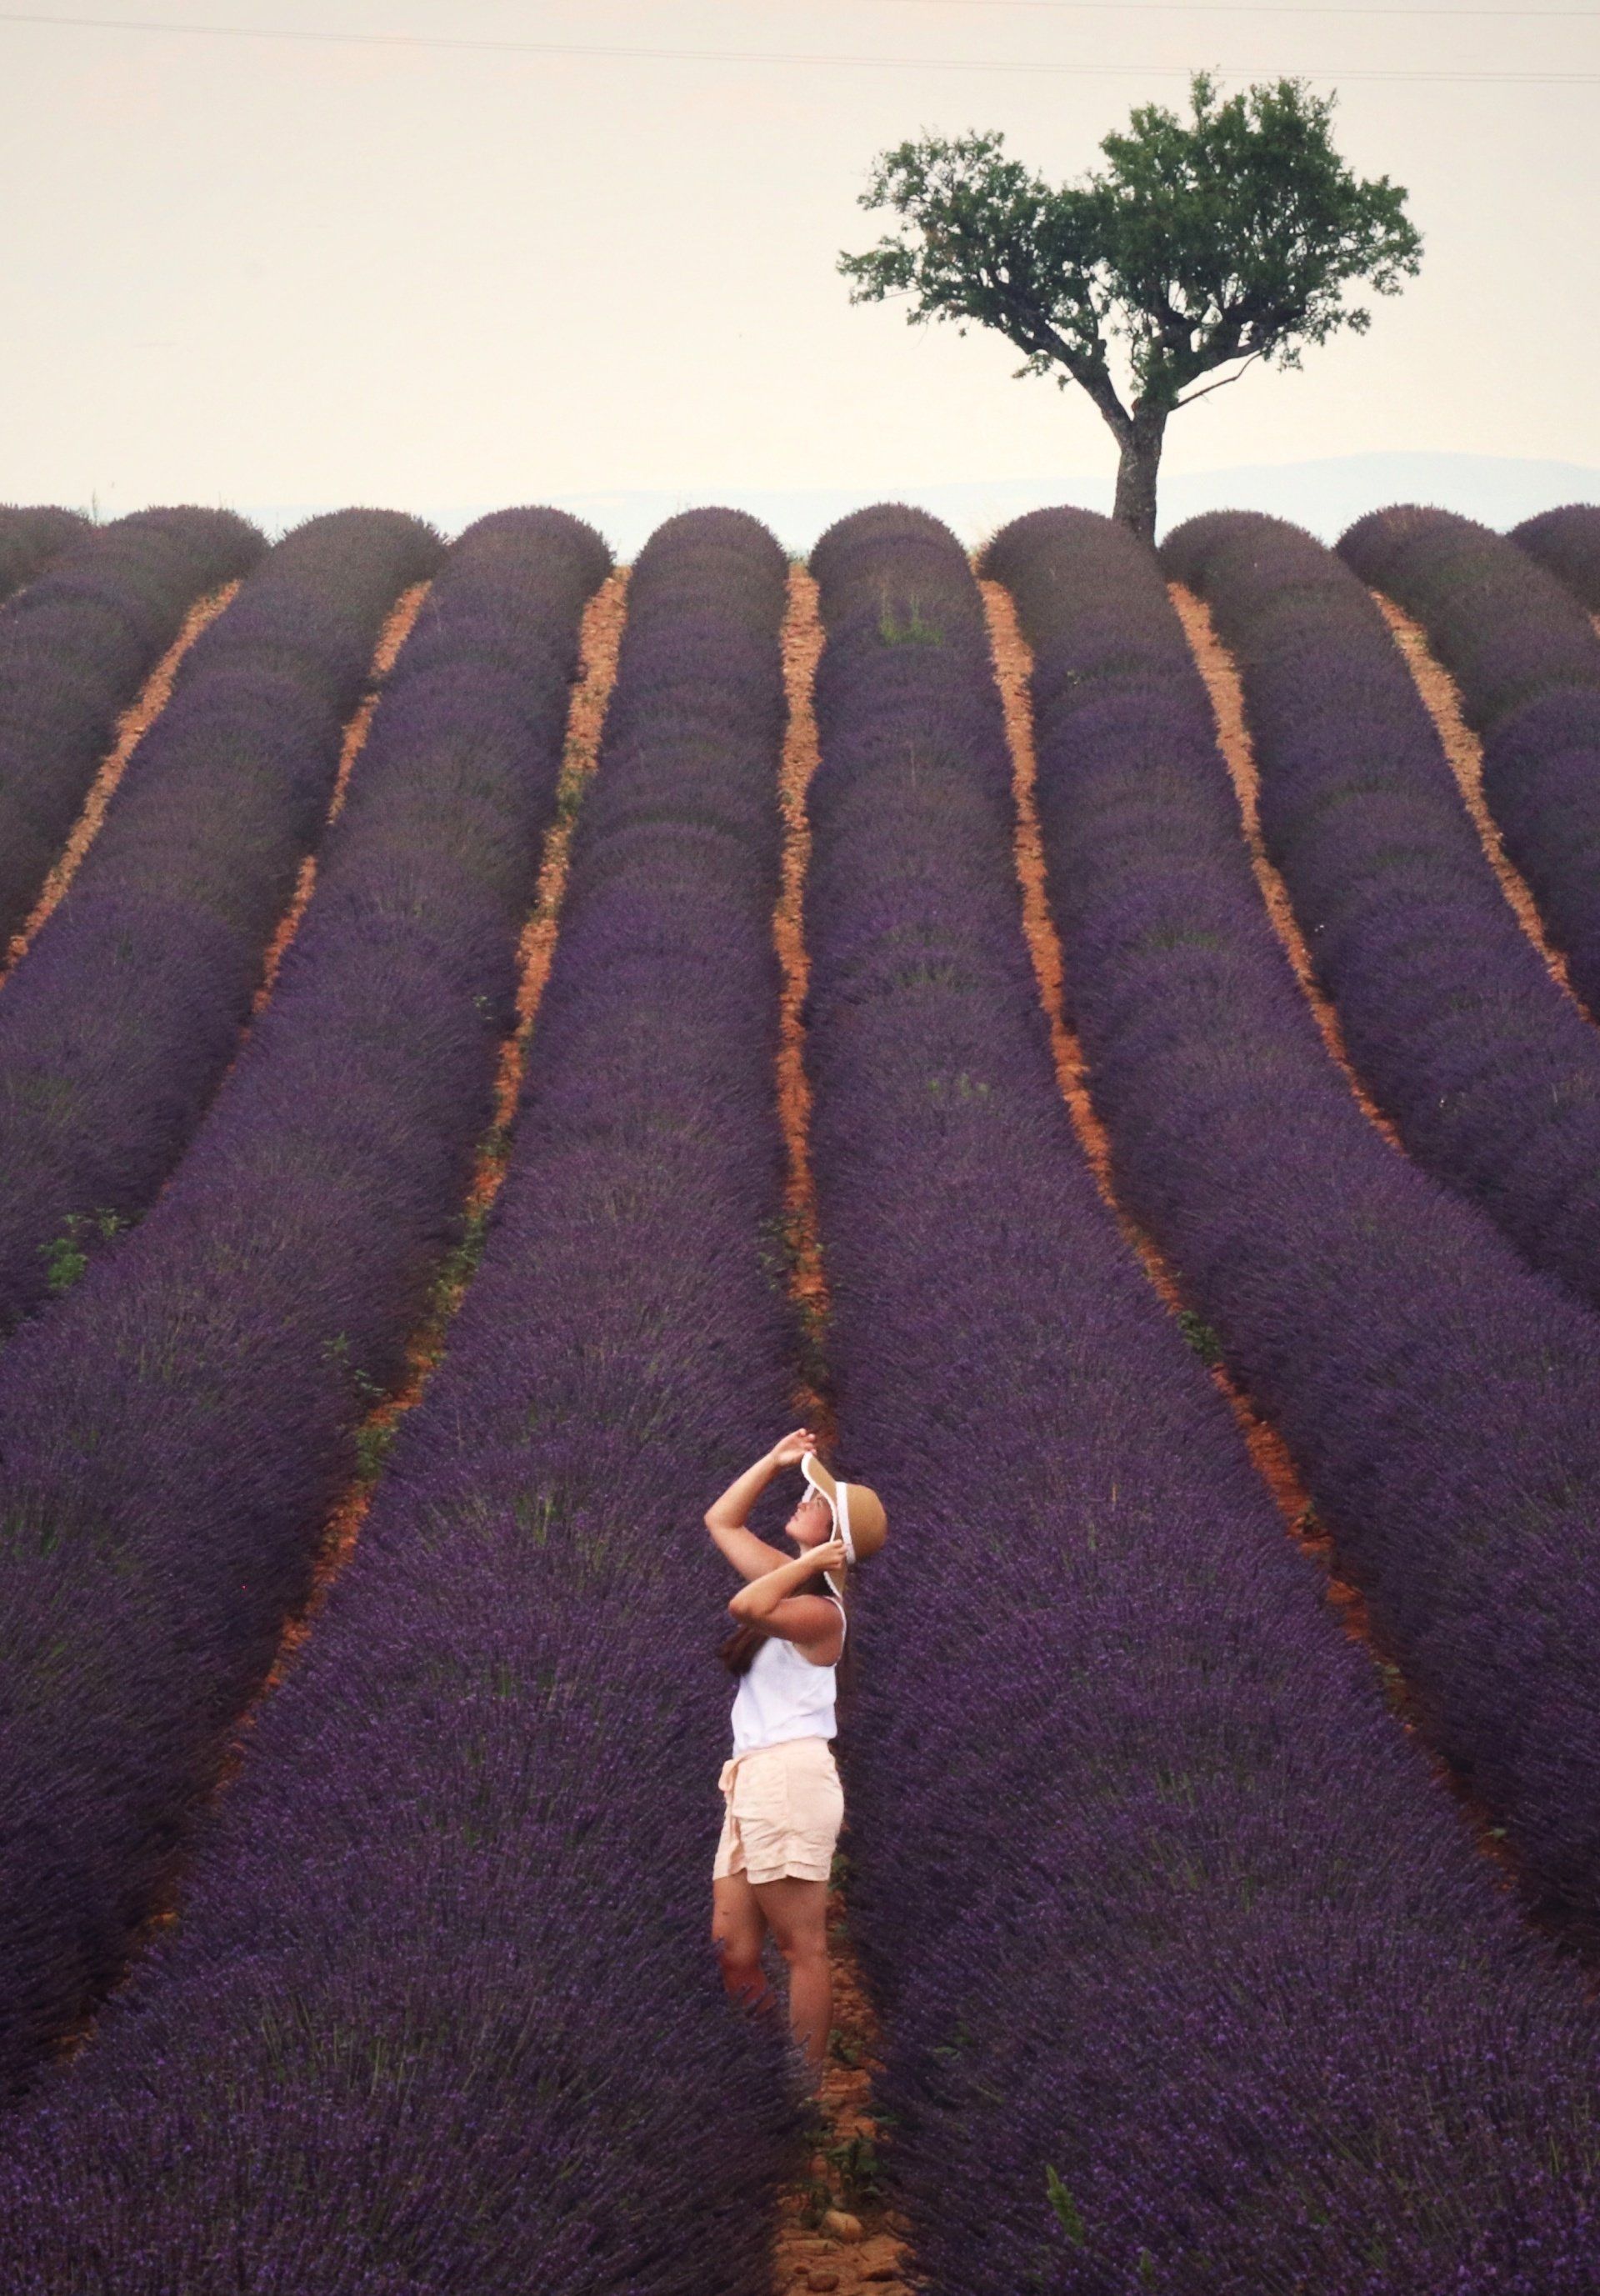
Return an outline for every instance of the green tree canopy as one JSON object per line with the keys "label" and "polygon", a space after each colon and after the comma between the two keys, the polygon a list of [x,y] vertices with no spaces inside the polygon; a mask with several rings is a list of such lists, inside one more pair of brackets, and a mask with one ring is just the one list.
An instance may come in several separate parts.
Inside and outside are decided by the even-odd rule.
{"label": "green tree canopy", "polygon": [[1146,537],[1154,535],[1156,476],[1167,420],[1176,409],[1237,378],[1254,362],[1298,366],[1304,346],[1370,325],[1370,311],[1344,299],[1353,281],[1390,295],[1419,268],[1422,240],[1406,214],[1406,192],[1385,177],[1357,179],[1332,146],[1333,102],[1287,78],[1223,99],[1210,75],[1194,76],[1188,119],[1156,104],[1136,109],[1127,129],[1103,140],[1106,167],[1058,190],[1006,155],[1000,133],[923,138],[880,155],[860,205],[895,212],[902,226],[866,253],[839,258],[857,303],[909,296],[913,324],[938,318],[996,330],[1025,354],[1020,375],[1059,370],[1060,386],[1081,385],[1112,429],[1120,451],[1115,514]]}

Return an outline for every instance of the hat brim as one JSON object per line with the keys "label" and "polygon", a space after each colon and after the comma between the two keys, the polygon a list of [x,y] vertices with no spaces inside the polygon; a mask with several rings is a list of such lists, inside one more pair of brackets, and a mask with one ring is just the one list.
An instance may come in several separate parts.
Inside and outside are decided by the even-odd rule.
{"label": "hat brim", "polygon": [[803,1478],[811,1489],[823,1497],[832,1512],[836,1508],[837,1480],[815,1452],[803,1455],[800,1464]]}
{"label": "hat brim", "polygon": [[808,1452],[800,1462],[802,1474],[808,1485],[828,1505],[837,1536],[843,1539],[848,1561],[853,1562],[855,1557],[849,1521],[849,1504],[837,1480],[815,1454]]}

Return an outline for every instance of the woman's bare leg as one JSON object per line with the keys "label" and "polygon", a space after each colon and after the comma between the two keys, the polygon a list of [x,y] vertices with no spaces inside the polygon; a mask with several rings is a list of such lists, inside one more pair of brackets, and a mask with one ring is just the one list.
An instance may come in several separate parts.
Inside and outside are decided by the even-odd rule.
{"label": "woman's bare leg", "polygon": [[820,2081],[832,2021],[832,1987],[826,1934],[827,1882],[785,1879],[752,1887],[752,1895],[789,1968],[791,2027],[816,2079]]}
{"label": "woman's bare leg", "polygon": [[712,1938],[720,1959],[723,1981],[730,1996],[755,2010],[776,2006],[760,1958],[767,1923],[746,1873],[714,1879]]}

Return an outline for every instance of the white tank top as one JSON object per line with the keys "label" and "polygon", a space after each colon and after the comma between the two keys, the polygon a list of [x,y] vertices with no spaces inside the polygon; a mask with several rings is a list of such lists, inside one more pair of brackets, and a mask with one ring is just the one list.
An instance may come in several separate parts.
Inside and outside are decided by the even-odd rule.
{"label": "white tank top", "polygon": [[758,1748],[811,1736],[831,1739],[836,1734],[835,1709],[836,1666],[814,1664],[793,1644],[777,1636],[764,1636],[750,1668],[741,1678],[732,1708],[734,1755],[737,1757]]}

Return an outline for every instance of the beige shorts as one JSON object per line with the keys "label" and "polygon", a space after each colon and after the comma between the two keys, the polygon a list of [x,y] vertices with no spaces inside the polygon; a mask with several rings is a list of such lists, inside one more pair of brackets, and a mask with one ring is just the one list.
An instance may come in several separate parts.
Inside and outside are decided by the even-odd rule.
{"label": "beige shorts", "polygon": [[745,1873],[753,1886],[785,1878],[827,1881],[843,1814],[843,1796],[830,1741],[813,1735],[753,1751],[725,1765],[718,1783],[725,1796],[725,1817],[713,1869],[714,1880]]}

